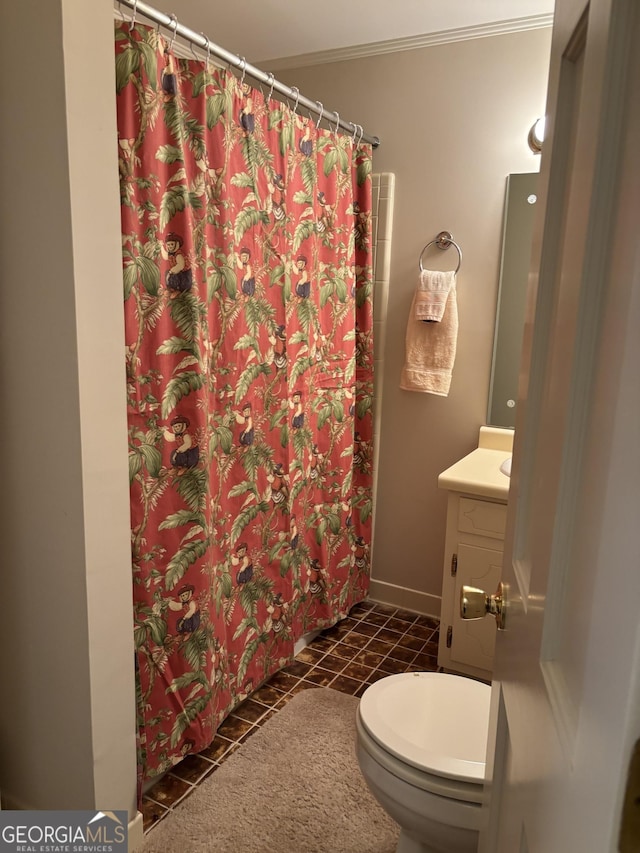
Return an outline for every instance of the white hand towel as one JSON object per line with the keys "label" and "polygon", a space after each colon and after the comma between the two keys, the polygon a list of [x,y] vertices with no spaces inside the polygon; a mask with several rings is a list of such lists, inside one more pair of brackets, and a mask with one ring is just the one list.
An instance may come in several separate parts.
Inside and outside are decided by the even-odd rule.
{"label": "white hand towel", "polygon": [[440,322],[425,322],[416,319],[416,305],[421,293],[419,285],[413,298],[406,331],[406,357],[401,376],[400,387],[405,390],[448,396],[457,347],[458,319],[455,273],[448,273],[453,276]]}
{"label": "white hand towel", "polygon": [[446,272],[426,270],[421,270],[415,301],[415,319],[430,322],[440,322],[444,314],[446,302],[450,291],[455,282],[455,272],[451,271]]}

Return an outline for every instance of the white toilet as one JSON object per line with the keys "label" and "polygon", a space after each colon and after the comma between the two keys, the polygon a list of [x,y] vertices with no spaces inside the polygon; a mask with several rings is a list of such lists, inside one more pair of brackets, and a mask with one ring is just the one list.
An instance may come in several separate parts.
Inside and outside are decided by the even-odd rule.
{"label": "white toilet", "polygon": [[418,672],[390,675],[371,685],[362,696],[356,718],[358,759],[362,773],[373,794],[386,811],[402,827],[397,853],[476,853],[478,847],[489,718],[490,686],[468,678],[442,673]]}

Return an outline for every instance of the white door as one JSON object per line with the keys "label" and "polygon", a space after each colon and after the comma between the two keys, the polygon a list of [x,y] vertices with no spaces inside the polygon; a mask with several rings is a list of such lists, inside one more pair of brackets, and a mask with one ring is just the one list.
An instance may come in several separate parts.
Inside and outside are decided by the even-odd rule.
{"label": "white door", "polygon": [[543,148],[539,189],[540,209],[533,248],[502,579],[507,587],[506,629],[497,634],[489,750],[488,827],[481,835],[480,853],[596,853],[640,851],[640,832],[617,847],[628,767],[640,729],[640,193],[640,2],[634,0],[557,0],[547,110],[547,136]]}

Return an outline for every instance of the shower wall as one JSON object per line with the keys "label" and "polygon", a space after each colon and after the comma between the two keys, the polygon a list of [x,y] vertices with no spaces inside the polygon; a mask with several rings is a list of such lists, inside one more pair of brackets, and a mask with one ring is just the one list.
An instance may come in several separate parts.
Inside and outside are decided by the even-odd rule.
{"label": "shower wall", "polygon": [[374,470],[373,498],[374,506],[372,554],[375,546],[375,536],[377,495],[382,409],[386,328],[386,317],[389,293],[395,188],[395,175],[391,173],[373,173],[372,178],[372,223],[374,282],[374,444],[373,452]]}

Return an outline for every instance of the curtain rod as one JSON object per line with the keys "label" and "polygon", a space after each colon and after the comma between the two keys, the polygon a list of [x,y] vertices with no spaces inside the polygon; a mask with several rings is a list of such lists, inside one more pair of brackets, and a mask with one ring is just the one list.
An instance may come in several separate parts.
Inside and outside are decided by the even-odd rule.
{"label": "curtain rod", "polygon": [[173,35],[178,35],[210,54],[219,58],[257,80],[267,85],[287,98],[295,98],[296,106],[304,106],[337,127],[339,126],[354,136],[369,143],[375,148],[380,144],[379,138],[364,133],[362,126],[342,120],[337,112],[325,111],[321,103],[313,101],[301,95],[296,87],[291,88],[275,79],[273,74],[266,73],[247,62],[244,58],[230,52],[210,41],[207,37],[192,30],[179,23],[175,15],[167,15],[144,2],[137,0],[117,0],[118,8],[123,4],[133,10],[133,21],[138,13],[153,21],[170,29]]}

